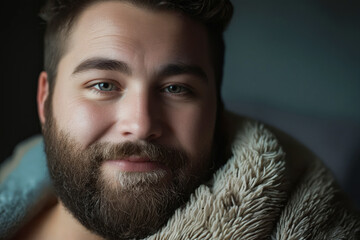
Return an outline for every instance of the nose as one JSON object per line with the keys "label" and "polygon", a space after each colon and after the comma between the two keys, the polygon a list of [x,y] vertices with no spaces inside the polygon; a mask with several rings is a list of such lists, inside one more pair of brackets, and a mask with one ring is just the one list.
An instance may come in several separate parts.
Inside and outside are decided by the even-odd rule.
{"label": "nose", "polygon": [[120,101],[120,105],[118,115],[118,120],[117,124],[121,134],[126,140],[144,140],[149,141],[154,140],[158,138],[162,135],[162,126],[159,112],[160,110],[156,102],[156,98],[152,97],[150,93],[146,90],[141,89],[131,92],[130,91],[126,92]]}

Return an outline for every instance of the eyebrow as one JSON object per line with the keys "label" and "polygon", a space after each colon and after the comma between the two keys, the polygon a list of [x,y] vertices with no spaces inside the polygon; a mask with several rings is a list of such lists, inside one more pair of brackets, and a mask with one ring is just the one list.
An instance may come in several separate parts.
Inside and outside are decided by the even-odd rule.
{"label": "eyebrow", "polygon": [[[131,75],[132,73],[131,69],[128,64],[122,61],[112,59],[97,57],[95,58],[91,58],[84,61],[79,64],[75,69],[72,74],[73,75],[86,71],[97,69],[98,70],[116,71],[121,72],[127,75]],[[182,63],[171,63],[173,64],[168,64],[161,67],[156,77],[164,78],[178,75],[187,74],[193,75],[198,77],[208,83],[208,77],[204,70],[199,66],[190,64]]]}
{"label": "eyebrow", "polygon": [[199,66],[195,65],[188,64],[182,63],[176,63],[174,64],[169,64],[162,67],[159,72],[158,75],[160,78],[164,78],[178,75],[187,74],[194,75],[198,77],[206,82],[208,82],[208,77],[204,70]]}
{"label": "eyebrow", "polygon": [[129,66],[124,62],[118,60],[103,58],[92,58],[84,61],[78,65],[75,69],[72,74],[75,75],[75,74],[90,70],[95,70],[93,69],[101,70],[116,71],[121,72],[127,75],[131,75],[131,70]]}

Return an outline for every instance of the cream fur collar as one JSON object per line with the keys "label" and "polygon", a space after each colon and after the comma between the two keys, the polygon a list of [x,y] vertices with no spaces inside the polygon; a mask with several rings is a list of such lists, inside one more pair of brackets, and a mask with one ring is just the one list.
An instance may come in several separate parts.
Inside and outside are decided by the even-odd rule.
{"label": "cream fur collar", "polygon": [[352,214],[335,201],[337,193],[333,178],[319,162],[314,160],[312,166],[308,168],[295,186],[287,177],[289,173],[288,164],[283,150],[275,136],[262,125],[251,121],[246,122],[240,121],[241,123],[237,129],[232,146],[232,155],[225,165],[214,174],[212,180],[207,185],[202,185],[192,194],[188,203],[182,208],[178,209],[165,226],[156,234],[146,239],[188,240],[233,239],[244,239],[249,240],[264,239],[359,239],[360,229],[360,221],[358,217]]}

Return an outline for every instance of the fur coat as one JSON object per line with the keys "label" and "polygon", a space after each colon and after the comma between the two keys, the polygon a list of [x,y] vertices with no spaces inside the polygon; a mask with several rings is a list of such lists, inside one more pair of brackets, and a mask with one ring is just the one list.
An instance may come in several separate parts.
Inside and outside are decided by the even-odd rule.
{"label": "fur coat", "polygon": [[[241,119],[229,114],[225,121],[228,146],[230,157],[225,164],[214,173],[210,181],[198,187],[192,195],[186,205],[178,209],[163,228],[153,235],[146,239],[153,240],[158,239],[179,240],[242,239],[246,240],[263,239],[275,240],[308,239],[317,240],[324,239],[360,239],[360,218],[343,196],[330,172],[312,153],[295,141],[279,131],[250,120]],[[44,205],[44,199],[53,197],[50,187],[47,171],[42,178],[38,172],[38,182],[31,185],[33,189],[26,189],[26,196],[32,196],[31,202],[25,198],[18,186],[15,192],[9,188],[9,184],[21,185],[21,180],[17,180],[16,184],[12,180],[15,174],[7,174],[3,171],[0,175],[3,179],[0,185],[0,239],[6,239],[35,215],[39,206]],[[16,172],[16,164],[12,163],[6,169],[12,173]],[[29,166],[34,167],[34,161],[27,160]],[[42,169],[46,164],[43,160],[36,164],[43,164]],[[25,167],[25,157],[20,160]],[[22,204],[12,204],[8,201]]]}
{"label": "fur coat", "polygon": [[350,205],[342,195],[333,177],[329,171],[311,152],[285,134],[274,129],[270,131],[261,124],[229,115],[224,126],[229,126],[227,130],[231,149],[231,158],[213,176],[212,180],[208,184],[200,186],[192,195],[186,206],[177,210],[173,216],[163,228],[156,234],[146,239],[192,240],[231,239],[256,240],[260,239],[285,240],[299,240],[360,239],[360,219],[358,214],[348,207]]}

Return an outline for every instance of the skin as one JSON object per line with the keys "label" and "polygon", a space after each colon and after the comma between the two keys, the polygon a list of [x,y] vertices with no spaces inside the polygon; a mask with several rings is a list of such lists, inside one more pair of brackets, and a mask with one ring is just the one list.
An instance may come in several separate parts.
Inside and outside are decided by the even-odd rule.
{"label": "skin", "polygon": [[[209,45],[205,28],[201,24],[177,13],[166,11],[154,11],[136,7],[130,4],[109,1],[92,5],[85,9],[76,21],[68,41],[67,50],[58,65],[58,73],[52,99],[53,115],[60,129],[70,134],[84,149],[97,142],[120,143],[126,141],[152,142],[184,150],[190,158],[192,174],[194,174],[208,164],[198,160],[201,156],[210,152],[214,133],[216,113],[216,94],[214,74],[210,56]],[[88,231],[67,212],[59,201],[48,213],[43,216],[44,221],[39,220],[37,229],[47,229],[37,233],[33,239],[58,239],[96,239],[100,239]],[[146,172],[162,167],[147,163],[134,163],[125,159],[115,159],[119,164],[108,162],[102,166],[103,174],[109,178],[114,171],[133,171]],[[84,61],[94,58],[121,61],[127,65],[127,72],[123,68],[114,70],[86,69],[74,73]],[[42,72],[39,77],[38,94],[38,110],[41,123],[45,124],[46,118],[44,106],[49,94],[49,88],[46,72]],[[169,65],[187,66],[197,71],[164,71]],[[66,233],[58,228],[68,224],[72,226]]]}

